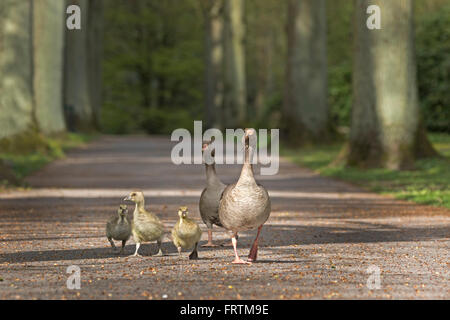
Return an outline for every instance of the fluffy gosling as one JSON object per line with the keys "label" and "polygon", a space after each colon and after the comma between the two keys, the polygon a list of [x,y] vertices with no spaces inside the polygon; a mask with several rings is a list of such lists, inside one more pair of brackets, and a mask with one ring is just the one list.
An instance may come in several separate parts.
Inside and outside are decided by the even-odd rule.
{"label": "fluffy gosling", "polygon": [[202,232],[200,228],[196,222],[191,219],[187,217],[188,213],[188,207],[180,207],[178,213],[179,219],[172,230],[172,237],[174,245],[176,246],[180,256],[182,249],[188,249],[193,248],[193,252],[189,255],[189,259],[198,259],[198,243],[200,240]]}
{"label": "fluffy gosling", "polygon": [[158,253],[155,255],[162,256],[163,254],[161,248],[162,240],[164,236],[164,226],[157,216],[154,214],[145,210],[145,205],[144,196],[142,192],[138,191],[133,191],[123,200],[127,201],[131,201],[136,204],[133,216],[132,232],[134,239],[136,243],[136,250],[133,256],[139,256],[138,251],[141,243],[146,242],[157,241],[158,247]]}
{"label": "fluffy gosling", "polygon": [[113,240],[122,241],[122,247],[119,254],[122,254],[126,243],[129,239],[131,235],[132,224],[130,220],[127,215],[128,210],[126,205],[120,205],[118,211],[118,215],[110,218],[106,225],[106,234],[107,238],[115,252],[117,249]]}

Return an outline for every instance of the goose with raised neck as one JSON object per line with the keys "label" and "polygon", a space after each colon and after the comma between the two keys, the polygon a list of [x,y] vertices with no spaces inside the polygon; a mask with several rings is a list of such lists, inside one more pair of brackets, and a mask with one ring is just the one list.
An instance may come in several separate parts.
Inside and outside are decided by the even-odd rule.
{"label": "goose with raised neck", "polygon": [[[237,182],[226,187],[222,195],[219,206],[219,218],[223,226],[232,232],[232,241],[235,257],[233,263],[244,264],[249,264],[257,260],[258,241],[262,227],[269,217],[271,210],[271,205],[269,196],[267,190],[261,185],[256,182],[253,174],[252,159],[255,145],[249,142],[252,139],[256,139],[256,133],[254,129],[246,129],[243,137],[245,154],[244,162],[240,176]],[[239,231],[258,229],[257,234],[250,251],[247,261],[242,260],[237,253],[237,236]]]}
{"label": "goose with raised neck", "polygon": [[216,246],[212,240],[213,225],[222,227],[219,217],[218,209],[221,196],[226,185],[222,183],[216,173],[215,166],[215,162],[209,163],[205,158],[211,156],[213,161],[215,154],[214,149],[212,149],[211,142],[205,142],[202,147],[203,157],[205,162],[206,182],[206,187],[202,192],[199,203],[199,208],[202,219],[208,229],[208,243],[202,246],[212,247]]}

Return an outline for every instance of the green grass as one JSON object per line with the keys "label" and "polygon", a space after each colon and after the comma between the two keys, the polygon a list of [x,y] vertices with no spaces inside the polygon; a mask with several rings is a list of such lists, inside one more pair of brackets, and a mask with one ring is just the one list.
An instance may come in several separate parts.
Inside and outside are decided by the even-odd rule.
{"label": "green grass", "polygon": [[330,163],[336,158],[342,147],[342,143],[333,144],[328,146],[308,147],[297,150],[286,148],[282,148],[282,155],[303,166],[310,168],[324,176],[332,177],[351,182],[378,193],[394,195],[396,198],[409,200],[419,203],[450,208],[450,135],[446,134],[429,134],[431,142],[443,157],[437,158],[424,159],[417,161],[415,170],[407,171],[396,171],[385,169],[363,169],[340,166],[331,166]]}
{"label": "green grass", "polygon": [[[64,157],[66,151],[72,148],[81,146],[92,139],[93,135],[69,133],[65,133],[54,137],[31,137],[32,143],[19,136],[20,143],[4,143],[0,151],[0,162],[5,164],[2,169],[11,171],[10,173],[16,177],[18,181],[22,181],[23,178],[41,168],[56,159]],[[0,186],[6,187],[11,183],[5,180],[0,181]]]}

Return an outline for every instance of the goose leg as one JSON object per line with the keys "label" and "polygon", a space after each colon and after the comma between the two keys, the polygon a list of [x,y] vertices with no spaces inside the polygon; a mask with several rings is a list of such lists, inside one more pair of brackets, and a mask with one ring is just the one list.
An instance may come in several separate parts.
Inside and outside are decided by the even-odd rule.
{"label": "goose leg", "polygon": [[258,245],[258,238],[259,238],[262,227],[262,224],[258,229],[256,237],[252,246],[248,257],[248,261],[252,262],[256,261],[257,257]]}
{"label": "goose leg", "polygon": [[235,260],[231,263],[238,264],[251,264],[251,262],[242,260],[238,255],[237,250],[237,233],[234,233],[232,237],[232,242],[235,256]]}
{"label": "goose leg", "polygon": [[193,251],[192,252],[189,256],[189,259],[192,260],[198,259],[198,253],[197,249],[198,245],[198,242],[197,242],[194,247]]}
{"label": "goose leg", "polygon": [[181,257],[182,253],[182,249],[180,245],[179,247],[177,247],[178,252],[180,257]]}
{"label": "goose leg", "polygon": [[204,247],[214,247],[218,246],[216,245],[212,242],[212,226],[208,226],[208,243],[207,243],[201,246]]}
{"label": "goose leg", "polygon": [[[233,246],[232,242],[230,243],[228,243],[225,241],[222,242],[218,245],[228,247],[230,246]],[[239,238],[238,234],[235,235],[236,240],[240,239]],[[231,236],[233,235],[232,233]]]}

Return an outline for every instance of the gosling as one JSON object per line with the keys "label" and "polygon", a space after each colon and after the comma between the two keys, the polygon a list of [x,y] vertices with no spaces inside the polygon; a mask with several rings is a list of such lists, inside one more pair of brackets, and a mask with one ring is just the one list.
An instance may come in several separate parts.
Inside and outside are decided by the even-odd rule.
{"label": "gosling", "polygon": [[145,202],[143,193],[139,191],[133,191],[123,200],[128,201],[133,201],[136,205],[133,215],[132,234],[137,246],[133,256],[140,256],[138,252],[141,243],[146,242],[157,241],[158,251],[157,256],[162,256],[163,254],[161,247],[163,238],[165,233],[164,230],[164,226],[158,217],[154,214],[145,210]]}
{"label": "gosling", "polygon": [[128,210],[126,205],[120,205],[118,211],[118,216],[111,217],[109,221],[107,222],[106,227],[106,234],[107,238],[111,245],[114,251],[117,251],[117,247],[115,245],[114,240],[122,241],[122,247],[119,254],[122,254],[125,246],[131,235],[132,225],[131,221],[127,215]]}
{"label": "gosling", "polygon": [[200,228],[196,222],[191,219],[187,217],[188,213],[188,207],[180,207],[178,213],[179,219],[172,230],[172,237],[174,245],[176,246],[180,257],[182,249],[189,249],[193,247],[193,252],[189,255],[189,259],[198,259],[198,243],[200,240],[202,232]]}

